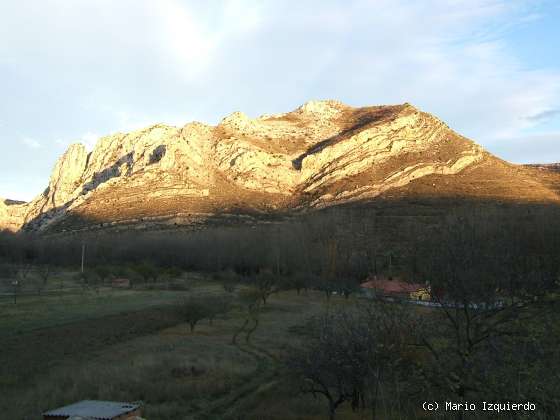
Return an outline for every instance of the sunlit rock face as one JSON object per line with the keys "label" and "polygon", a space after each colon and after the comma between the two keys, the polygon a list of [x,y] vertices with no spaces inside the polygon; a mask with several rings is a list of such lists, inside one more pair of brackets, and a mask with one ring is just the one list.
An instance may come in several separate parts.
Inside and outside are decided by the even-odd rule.
{"label": "sunlit rock face", "polygon": [[[291,113],[250,119],[246,115],[237,112],[225,118],[218,127],[223,130],[223,137],[218,139],[214,156],[219,170],[227,176],[229,180],[243,188],[290,195],[297,191],[309,193],[334,185],[339,181],[370,171],[379,164],[389,162],[407,154],[425,154],[424,159],[411,166],[403,166],[379,179],[371,178],[372,183],[359,185],[360,197],[375,196],[380,192],[432,173],[456,173],[484,158],[483,150],[474,143],[462,140],[437,118],[422,112],[409,105],[355,109],[335,101],[310,101]],[[455,148],[453,155],[441,162],[435,154],[440,146]],[[352,195],[352,191],[344,191],[342,196]]]}
{"label": "sunlit rock face", "polygon": [[201,213],[208,214],[230,212],[253,208],[260,211],[314,208],[361,200],[368,200],[431,175],[454,175],[496,159],[473,142],[455,133],[439,119],[408,104],[354,108],[336,101],[309,101],[292,112],[251,118],[240,112],[234,112],[215,126],[194,122],[181,127],[157,125],[129,133],[117,133],[101,138],[90,153],[80,144],[71,145],[55,165],[47,189],[30,203],[13,205],[0,204],[0,227],[41,231],[57,226],[71,215],[102,225],[120,220],[144,220],[157,217]]}
{"label": "sunlit rock face", "polygon": [[82,181],[88,161],[88,154],[86,148],[81,144],[73,144],[67,150],[61,158],[57,162],[52,172],[48,188],[46,194],[48,206],[51,208],[61,206],[73,198],[74,192],[82,186]]}
{"label": "sunlit rock face", "polygon": [[23,223],[26,214],[28,210],[26,203],[13,202],[13,201],[1,198],[0,199],[0,229],[5,229],[11,231],[16,231],[20,229]]}

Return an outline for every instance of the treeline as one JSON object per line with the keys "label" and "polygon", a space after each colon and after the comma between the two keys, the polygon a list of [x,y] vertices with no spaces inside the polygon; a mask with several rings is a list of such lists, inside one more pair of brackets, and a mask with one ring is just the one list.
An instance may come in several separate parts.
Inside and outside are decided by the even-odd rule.
{"label": "treeline", "polygon": [[279,276],[293,276],[299,273],[327,280],[353,283],[361,281],[369,274],[382,274],[402,277],[413,282],[445,283],[450,277],[462,277],[467,284],[476,278],[495,279],[499,288],[520,287],[523,279],[531,278],[531,283],[550,281],[558,271],[560,251],[560,218],[554,213],[545,211],[528,215],[525,209],[506,212],[498,211],[466,210],[449,212],[436,222],[424,223],[422,218],[402,218],[397,221],[378,212],[365,210],[348,211],[335,209],[306,216],[285,223],[215,228],[193,232],[139,232],[57,237],[35,237],[23,234],[0,233],[0,264],[37,265],[80,268],[83,249],[85,269],[105,267],[123,274],[125,267],[136,267],[134,271],[147,281],[166,270],[191,270],[216,273],[230,270],[241,276],[251,276],[263,271],[270,271]]}

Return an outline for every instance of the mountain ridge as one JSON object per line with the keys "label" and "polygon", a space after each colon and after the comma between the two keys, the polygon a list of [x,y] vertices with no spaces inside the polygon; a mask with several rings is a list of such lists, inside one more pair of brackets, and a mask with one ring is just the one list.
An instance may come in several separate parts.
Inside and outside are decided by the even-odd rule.
{"label": "mountain ridge", "polygon": [[[72,223],[64,223],[77,217],[92,225],[111,224],[120,220],[136,220],[139,225],[152,218],[176,214],[197,215],[291,212],[369,200],[433,177],[451,180],[489,165],[498,171],[493,177],[512,177],[520,185],[530,180],[538,170],[507,163],[491,155],[474,142],[454,132],[443,121],[408,104],[353,108],[335,100],[308,102],[291,112],[250,118],[241,112],[233,112],[214,126],[192,121],[181,128],[159,124],[128,133],[118,133],[100,138],[91,153],[81,144],[71,144],[56,163],[45,191],[27,204],[0,204],[0,227],[12,230],[39,231],[73,230]],[[511,198],[559,201],[554,179],[548,179]],[[180,224],[193,222],[188,217]],[[497,190],[496,196],[506,196]]]}

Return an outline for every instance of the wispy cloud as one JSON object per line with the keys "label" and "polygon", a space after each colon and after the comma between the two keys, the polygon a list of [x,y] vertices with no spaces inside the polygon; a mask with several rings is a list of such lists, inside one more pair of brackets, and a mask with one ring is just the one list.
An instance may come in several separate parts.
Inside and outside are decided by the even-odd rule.
{"label": "wispy cloud", "polygon": [[[205,2],[170,0],[153,1],[145,0],[85,0],[78,2],[42,0],[29,9],[24,3],[0,4],[0,88],[14,100],[0,105],[0,114],[8,126],[1,129],[0,140],[13,150],[0,156],[0,167],[10,173],[18,170],[18,159],[24,159],[30,147],[42,147],[40,157],[45,163],[33,167],[45,180],[61,149],[43,139],[59,139],[62,146],[78,140],[92,147],[99,135],[141,128],[159,122],[182,124],[193,119],[213,123],[236,109],[253,116],[290,110],[310,99],[333,98],[355,105],[411,102],[445,120],[452,128],[505,155],[509,144],[517,153],[506,157],[524,159],[522,148],[515,146],[531,130],[538,130],[558,115],[560,100],[560,64],[543,68],[524,60],[512,35],[523,29],[538,26],[555,5],[555,1],[465,0],[428,0],[421,2],[405,0],[334,0],[298,2],[297,7],[286,1],[228,0]],[[13,142],[21,132],[42,142]],[[534,40],[541,44],[553,43],[555,39],[550,37]],[[546,148],[560,160],[560,149]]]}
{"label": "wispy cloud", "polygon": [[526,118],[530,121],[537,122],[543,122],[548,121],[556,117],[560,116],[560,109],[551,109],[549,110],[543,111],[529,116]]}
{"label": "wispy cloud", "polygon": [[41,142],[40,144],[37,140],[27,137],[23,137],[22,139],[22,143],[26,145],[28,147],[32,149],[38,149],[42,147]]}

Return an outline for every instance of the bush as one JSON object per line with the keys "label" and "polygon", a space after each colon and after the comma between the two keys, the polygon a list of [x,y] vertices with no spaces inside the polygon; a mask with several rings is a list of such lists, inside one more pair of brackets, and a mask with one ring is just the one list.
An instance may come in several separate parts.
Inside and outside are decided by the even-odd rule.
{"label": "bush", "polygon": [[204,297],[190,297],[185,299],[179,307],[180,316],[189,324],[191,333],[192,331],[193,333],[198,322],[204,319],[212,319],[215,315],[215,310],[212,306],[212,301]]}

